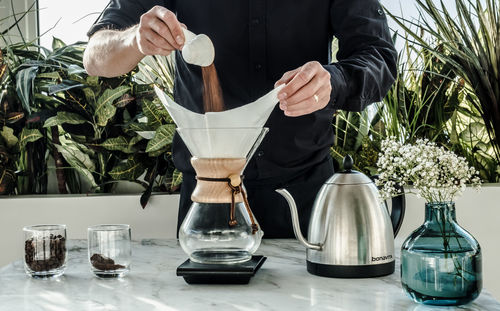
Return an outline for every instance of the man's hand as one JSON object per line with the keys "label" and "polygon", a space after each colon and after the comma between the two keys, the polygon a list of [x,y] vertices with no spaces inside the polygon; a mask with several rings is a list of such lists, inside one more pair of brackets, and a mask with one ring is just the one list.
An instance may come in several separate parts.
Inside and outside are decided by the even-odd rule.
{"label": "man's hand", "polygon": [[282,84],[286,84],[278,95],[280,102],[280,107],[287,116],[294,117],[306,115],[326,107],[330,100],[331,89],[330,74],[319,62],[312,61],[294,70],[286,72],[275,84],[276,87]]}
{"label": "man's hand", "polygon": [[138,50],[145,55],[168,55],[174,50],[181,49],[185,39],[181,27],[186,27],[178,21],[175,14],[164,7],[156,6],[142,15],[140,19],[140,23],[136,26],[136,41]]}

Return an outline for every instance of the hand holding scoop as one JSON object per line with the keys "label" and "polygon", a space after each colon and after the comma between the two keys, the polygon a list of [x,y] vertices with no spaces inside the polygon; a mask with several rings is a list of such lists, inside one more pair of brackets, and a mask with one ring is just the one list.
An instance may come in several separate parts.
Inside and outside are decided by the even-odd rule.
{"label": "hand holding scoop", "polygon": [[197,35],[193,33],[188,30],[183,28],[185,39],[185,43],[181,50],[184,60],[188,63],[199,66],[204,67],[210,66],[213,63],[215,55],[215,50],[212,42],[208,36],[204,34]]}

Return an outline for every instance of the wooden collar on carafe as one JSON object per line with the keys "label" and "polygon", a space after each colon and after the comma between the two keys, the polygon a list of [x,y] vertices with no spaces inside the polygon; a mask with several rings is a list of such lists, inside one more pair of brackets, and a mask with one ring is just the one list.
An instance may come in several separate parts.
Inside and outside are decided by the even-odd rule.
{"label": "wooden collar on carafe", "polygon": [[258,227],[254,219],[244,190],[242,186],[241,178],[241,174],[246,163],[246,158],[200,158],[192,157],[191,162],[197,174],[197,184],[191,196],[192,202],[207,203],[231,203],[229,225],[233,226],[237,224],[235,217],[235,204],[239,202],[244,202],[245,206],[252,223],[252,233],[258,232]]}

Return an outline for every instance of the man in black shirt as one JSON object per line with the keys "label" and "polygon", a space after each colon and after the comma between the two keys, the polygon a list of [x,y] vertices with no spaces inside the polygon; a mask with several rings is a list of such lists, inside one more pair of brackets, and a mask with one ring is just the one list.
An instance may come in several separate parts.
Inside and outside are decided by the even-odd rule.
{"label": "man in black shirt", "polygon": [[[113,76],[123,74],[133,69],[145,55],[167,55],[175,50],[176,70],[174,96],[176,102],[193,111],[203,112],[201,68],[185,63],[178,51],[185,41],[181,28],[187,26],[192,32],[208,34],[215,46],[215,65],[218,71],[226,108],[233,108],[252,102],[279,84],[286,84],[279,95],[280,103],[272,113],[266,125],[271,130],[245,170],[245,184],[251,207],[267,237],[292,237],[293,233],[287,203],[273,190],[284,186],[296,197],[303,232],[307,232],[308,221],[315,196],[323,182],[334,173],[328,150],[333,142],[332,120],[335,109],[360,111],[370,104],[381,100],[393,82],[396,74],[396,54],[390,37],[386,19],[378,0],[316,0],[312,1],[290,0],[143,0],[112,0],[89,32],[90,39],[84,58],[85,66],[90,75]],[[179,225],[189,209],[191,193],[195,185],[194,172],[189,162],[190,153],[177,135],[173,143],[174,164],[184,173],[179,212]],[[333,35],[339,39],[338,63],[331,60],[331,46]]]}

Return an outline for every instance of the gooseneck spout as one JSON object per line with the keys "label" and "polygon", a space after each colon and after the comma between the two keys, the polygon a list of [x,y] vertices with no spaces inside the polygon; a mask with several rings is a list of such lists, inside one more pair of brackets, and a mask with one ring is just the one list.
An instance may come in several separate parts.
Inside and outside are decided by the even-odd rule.
{"label": "gooseneck spout", "polygon": [[284,197],[289,205],[294,233],[297,239],[301,244],[307,248],[314,250],[321,250],[323,245],[319,244],[313,244],[308,242],[304,237],[301,231],[296,203],[290,193],[285,189],[278,189],[275,191]]}

